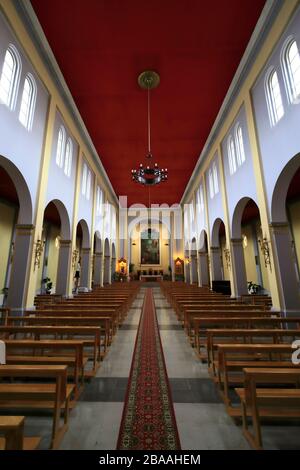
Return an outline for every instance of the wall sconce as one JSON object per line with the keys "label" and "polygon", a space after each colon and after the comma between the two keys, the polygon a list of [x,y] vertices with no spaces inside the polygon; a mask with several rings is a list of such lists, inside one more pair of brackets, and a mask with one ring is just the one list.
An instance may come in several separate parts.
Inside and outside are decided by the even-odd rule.
{"label": "wall sconce", "polygon": [[42,255],[45,244],[45,240],[38,239],[35,243],[34,258],[34,271],[36,267],[39,268],[40,268],[40,263],[41,255]]}
{"label": "wall sconce", "polygon": [[231,267],[231,263],[230,250],[228,248],[225,248],[224,251],[224,255],[226,263],[226,266],[229,271]]}
{"label": "wall sconce", "polygon": [[269,264],[270,268],[270,272],[272,270],[271,267],[270,250],[269,245],[269,241],[265,237],[261,240],[262,239],[258,239],[258,242],[264,258],[265,267],[267,268]]}
{"label": "wall sconce", "polygon": [[132,246],[136,246],[136,243],[134,242],[133,241]]}
{"label": "wall sconce", "polygon": [[77,249],[74,249],[72,253],[72,267],[74,271],[75,269],[77,260],[79,252]]}

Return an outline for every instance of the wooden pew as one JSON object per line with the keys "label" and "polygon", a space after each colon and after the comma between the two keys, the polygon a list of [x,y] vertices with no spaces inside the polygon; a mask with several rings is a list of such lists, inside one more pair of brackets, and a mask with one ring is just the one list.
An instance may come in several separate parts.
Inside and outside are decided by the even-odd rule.
{"label": "wooden pew", "polygon": [[[84,326],[33,326],[8,326],[0,327],[0,339],[6,340],[11,339],[28,339],[29,334],[33,340],[39,340],[44,336],[48,337],[53,335],[55,340],[59,335],[61,339],[67,340],[79,336],[78,340],[83,342],[83,347],[90,347],[94,350],[92,356],[93,362],[93,375],[95,374],[99,366],[101,357],[100,340],[100,329],[96,327]],[[26,361],[28,364],[32,363],[36,363],[39,358],[40,361],[44,360],[43,356],[39,357],[26,356]],[[72,367],[76,367],[75,358],[64,358],[69,361],[67,365]],[[7,358],[7,363],[13,363],[8,361],[16,360],[16,358],[11,357]],[[18,356],[21,360],[25,360],[25,356]],[[87,360],[83,359],[83,370]],[[49,356],[47,360],[49,364],[51,359]],[[92,339],[86,339],[87,335]],[[52,358],[53,363],[56,358]],[[87,376],[91,376],[90,372]],[[68,336],[68,339],[63,337]]]}
{"label": "wooden pew", "polygon": [[7,317],[7,326],[24,326],[28,325],[45,326],[89,326],[99,328],[102,340],[100,345],[103,345],[104,350],[101,354],[101,360],[107,352],[108,345],[111,344],[112,334],[112,327],[111,325],[112,321],[111,317],[93,316],[94,317],[62,316],[37,316],[16,317]]}
{"label": "wooden pew", "polygon": [[293,368],[297,367],[291,361],[292,354],[293,350],[290,344],[217,344],[217,361],[215,361],[216,375],[216,379],[223,399],[227,408],[227,412],[232,416],[241,416],[241,410],[232,407],[229,393],[230,385],[240,383],[240,377],[235,380],[229,376],[229,372],[241,372],[243,368],[252,367],[261,368],[259,367],[270,368]]}
{"label": "wooden pew", "polygon": [[0,450],[35,450],[38,446],[41,440],[41,437],[24,437],[24,426],[25,416],[0,416],[0,437],[0,446]]}
{"label": "wooden pew", "polygon": [[[4,340],[7,351],[7,356],[13,362],[12,351],[16,355],[20,356],[20,351],[22,357],[17,359],[19,365],[21,360],[25,362],[25,359],[28,355],[24,352],[30,350],[30,358],[33,362],[35,356],[35,361],[42,364],[47,363],[53,364],[53,361],[64,365],[70,361],[70,354],[75,359],[72,361],[73,373],[73,378],[75,386],[75,397],[77,399],[81,390],[80,386],[83,382],[84,371],[83,350],[83,341],[67,340]],[[35,353],[43,351],[44,354],[37,354]],[[67,350],[69,355],[65,355]],[[32,353],[34,350],[35,354]]]}
{"label": "wooden pew", "polygon": [[278,344],[284,342],[288,337],[288,344],[296,338],[300,338],[300,329],[245,329],[224,329],[221,328],[217,329],[206,329],[207,345],[207,360],[209,369],[214,373],[215,352],[217,349],[217,344],[231,344],[238,343],[236,344],[247,343],[265,343]]}
{"label": "wooden pew", "polygon": [[[298,366],[298,370],[287,368],[272,369],[266,368],[244,368],[244,388],[239,388],[235,389],[241,401],[242,406],[243,432],[251,446],[257,449],[262,449],[263,445],[260,421],[261,417],[296,418],[300,418],[300,369]],[[253,431],[250,431],[247,420],[249,416],[251,418]],[[263,388],[258,387],[263,384]]]}
{"label": "wooden pew", "polygon": [[207,359],[206,355],[202,355],[200,348],[206,344],[201,342],[201,334],[206,340],[206,333],[207,329],[218,328],[224,328],[239,329],[244,328],[248,329],[255,328],[270,328],[274,329],[277,328],[281,329],[287,327],[285,326],[290,325],[295,329],[300,329],[300,317],[291,318],[279,317],[254,317],[246,315],[241,317],[219,317],[209,316],[193,317],[195,343],[195,347],[200,359],[205,360]]}
{"label": "wooden pew", "polygon": [[[54,383],[28,382],[24,383],[6,382],[0,382],[0,409],[36,409],[53,408],[53,420],[51,442],[51,449],[57,448],[62,438],[68,427],[69,407],[70,398],[74,390],[74,385],[67,383],[67,366],[44,366],[37,365],[33,366],[15,365],[0,365],[0,378],[16,379],[46,379],[54,380]],[[64,411],[64,421],[62,427],[60,424],[60,416],[62,408]]]}

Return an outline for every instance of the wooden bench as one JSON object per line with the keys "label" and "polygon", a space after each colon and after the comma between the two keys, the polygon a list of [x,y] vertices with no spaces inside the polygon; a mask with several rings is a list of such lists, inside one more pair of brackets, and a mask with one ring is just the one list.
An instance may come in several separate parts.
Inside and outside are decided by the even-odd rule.
{"label": "wooden bench", "polygon": [[[53,420],[51,442],[51,449],[57,448],[68,426],[69,408],[70,397],[74,391],[74,385],[67,383],[67,366],[44,366],[37,365],[33,366],[15,365],[0,365],[0,377],[9,379],[10,380],[15,378],[28,380],[26,379],[52,379],[55,383],[28,382],[24,383],[0,382],[0,409],[36,409],[53,408]],[[64,412],[63,417],[63,426],[60,425],[60,416],[62,408]]]}
{"label": "wooden bench", "polygon": [[[83,347],[92,347],[93,353],[89,355],[93,361],[93,373],[95,374],[99,366],[101,356],[100,329],[96,327],[84,326],[36,326],[31,325],[29,326],[10,326],[0,327],[0,339],[6,340],[9,339],[28,339],[28,335],[34,340],[39,340],[45,335],[49,340],[49,336],[54,336],[54,339],[63,339],[67,340],[75,338],[83,342]],[[75,367],[75,358],[71,358],[72,362],[70,362],[70,358],[65,358],[68,359],[68,365]],[[84,360],[83,369],[86,364],[88,359]],[[49,363],[51,362],[51,358],[48,357]],[[87,336],[92,338],[87,340]],[[53,362],[54,363],[55,358],[52,358]],[[14,359],[10,358],[6,361]],[[30,360],[27,356],[27,361]],[[36,362],[36,357],[33,358]],[[40,360],[44,359],[42,356]]]}
{"label": "wooden bench", "polygon": [[235,385],[241,382],[241,377],[234,378],[228,375],[233,372],[240,372],[245,368],[249,367],[264,368],[293,368],[297,367],[291,361],[292,354],[293,350],[291,344],[217,344],[217,355],[218,359],[214,362],[216,378],[220,391],[228,412],[232,416],[241,416],[241,409],[232,407],[229,391],[231,385]]}
{"label": "wooden bench", "polygon": [[41,440],[41,437],[24,437],[24,416],[0,416],[0,435],[4,437],[0,437],[0,450],[35,450],[38,446]]}
{"label": "wooden bench", "polygon": [[[83,384],[84,371],[83,352],[83,341],[67,340],[4,340],[7,351],[7,356],[11,362],[14,360],[12,353],[13,351],[19,358],[15,360],[25,362],[27,357],[29,361],[37,361],[34,363],[44,364],[53,363],[55,361],[59,364],[67,365],[68,362],[73,366],[73,378],[75,386],[75,397],[77,399],[81,390],[80,383]],[[70,354],[74,359],[71,363],[70,359]],[[68,350],[69,356],[65,355]],[[29,349],[30,354],[26,353]]]}
{"label": "wooden bench", "polygon": [[[296,370],[288,368],[273,369],[265,368],[244,368],[244,388],[239,388],[235,389],[241,401],[242,406],[243,432],[251,446],[257,449],[262,449],[263,445],[260,421],[261,417],[294,418],[300,418],[300,368]],[[251,432],[248,425],[248,417],[251,417],[253,431]],[[262,384],[264,388],[259,388]]]}

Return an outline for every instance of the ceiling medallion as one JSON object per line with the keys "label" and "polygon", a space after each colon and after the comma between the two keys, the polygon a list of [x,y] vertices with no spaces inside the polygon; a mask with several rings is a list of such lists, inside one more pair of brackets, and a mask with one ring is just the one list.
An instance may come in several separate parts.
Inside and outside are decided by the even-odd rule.
{"label": "ceiling medallion", "polygon": [[[141,162],[138,169],[131,169],[132,180],[143,185],[149,185],[147,186],[155,185],[167,181],[168,176],[168,172],[167,168],[163,169],[159,168],[157,162],[152,167],[150,163],[144,167]],[[160,82],[160,78],[157,72],[151,71],[145,71],[139,75],[138,79],[138,83],[141,88],[147,90],[148,96],[148,152],[145,159],[152,160],[151,145],[151,136],[150,113],[150,90],[156,88]]]}

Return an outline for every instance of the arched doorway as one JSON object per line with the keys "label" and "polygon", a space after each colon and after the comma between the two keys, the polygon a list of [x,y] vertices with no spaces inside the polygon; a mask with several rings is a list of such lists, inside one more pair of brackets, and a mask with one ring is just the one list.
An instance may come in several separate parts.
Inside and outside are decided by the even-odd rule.
{"label": "arched doorway", "polygon": [[103,286],[103,258],[102,241],[100,235],[101,234],[97,231],[94,235],[94,252],[93,273],[93,285],[96,286]]}
{"label": "arched doorway", "polygon": [[208,261],[208,249],[207,232],[203,229],[200,234],[199,243],[199,248],[198,252],[199,258],[199,286],[203,287],[204,286],[209,286],[210,284],[210,279]]}
{"label": "arched doorway", "polygon": [[221,218],[217,218],[214,222],[212,230],[211,239],[211,245],[210,249],[211,257],[211,269],[212,281],[221,281],[225,279],[224,272],[224,266],[223,262],[222,249],[226,246],[226,242],[225,227],[224,223]]}
{"label": "arched doorway", "polygon": [[110,247],[108,238],[106,238],[104,244],[104,284],[110,284],[111,282],[111,262]]}
{"label": "arched doorway", "polygon": [[256,203],[251,198],[245,197],[238,202],[233,215],[232,224],[232,241],[233,271],[236,290],[236,295],[240,296],[248,293],[248,282],[259,285],[262,290],[269,291],[268,267],[262,258],[262,253],[260,247],[263,237],[261,227],[261,222],[259,209]]}
{"label": "arched doorway", "polygon": [[192,241],[190,253],[191,271],[191,283],[193,284],[197,284],[198,286],[198,268],[197,253],[197,249],[196,238],[193,238]]}
{"label": "arched doorway", "polygon": [[113,241],[112,245],[112,249],[111,264],[111,282],[114,278],[114,277],[116,269],[116,251],[115,244]]}
{"label": "arched doorway", "polygon": [[25,295],[27,287],[27,274],[29,270],[30,262],[30,255],[33,237],[32,212],[32,203],[30,193],[27,185],[22,175],[15,165],[6,158],[0,155],[0,237],[1,241],[0,282],[0,289],[2,290],[1,303],[4,303],[16,311],[22,310],[26,300]]}
{"label": "arched doorway", "polygon": [[[36,288],[37,292],[43,293],[47,290],[46,287],[50,282],[52,286],[51,292],[66,295],[68,290],[68,283],[71,254],[70,225],[69,217],[66,209],[63,203],[57,199],[49,202],[45,209],[43,222],[42,239],[44,242],[43,261],[40,265],[36,278]],[[47,279],[47,282],[42,282]]]}
{"label": "arched doorway", "polygon": [[300,231],[299,219],[300,197],[300,154],[298,154],[290,160],[281,173],[276,183],[272,197],[271,208],[271,231],[276,252],[278,270],[281,287],[281,308],[285,311],[287,315],[297,315],[300,309],[299,280]]}
{"label": "arched doorway", "polygon": [[[90,267],[91,267],[90,258],[91,254],[90,243],[90,234],[87,222],[82,218],[77,225],[76,236],[76,240],[77,260],[80,266],[80,277],[79,286],[81,290],[89,289],[90,283],[91,272]],[[76,266],[74,266],[74,271],[76,271]]]}

